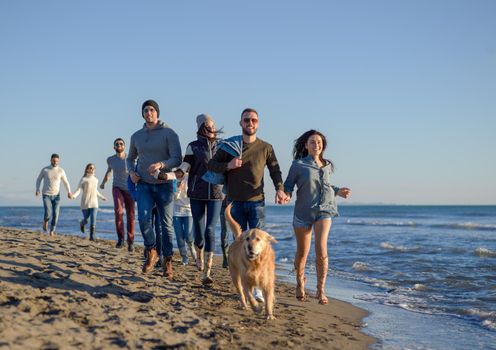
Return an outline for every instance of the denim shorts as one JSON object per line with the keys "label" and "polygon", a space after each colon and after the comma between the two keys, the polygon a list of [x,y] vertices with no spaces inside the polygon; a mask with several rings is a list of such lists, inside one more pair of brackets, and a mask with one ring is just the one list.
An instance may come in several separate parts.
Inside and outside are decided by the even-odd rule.
{"label": "denim shorts", "polygon": [[334,216],[330,212],[317,210],[309,210],[311,211],[307,212],[304,219],[296,217],[296,212],[293,217],[293,226],[301,228],[305,227],[309,227],[313,226],[314,223],[321,220],[330,219]]}

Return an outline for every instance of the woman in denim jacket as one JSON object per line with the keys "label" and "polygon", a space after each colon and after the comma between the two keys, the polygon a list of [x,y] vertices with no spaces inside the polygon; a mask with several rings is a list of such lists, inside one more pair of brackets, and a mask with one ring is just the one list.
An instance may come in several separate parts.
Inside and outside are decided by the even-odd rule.
{"label": "woman in denim jacket", "polygon": [[296,298],[301,301],[306,299],[304,287],[305,281],[304,271],[311,244],[312,227],[315,233],[315,247],[317,282],[317,298],[320,304],[327,304],[328,300],[325,294],[325,282],[328,269],[327,241],[332,222],[332,218],[338,214],[335,196],[337,195],[347,199],[351,192],[349,188],[338,188],[331,185],[330,177],[334,169],[333,163],[323,157],[327,144],[325,136],[316,130],[309,130],[300,136],[295,142],[293,152],[294,160],[290,168],[284,187],[289,200],[296,184],[297,190],[293,221],[293,226],[297,241],[297,249],[294,263],[297,284],[296,293]]}

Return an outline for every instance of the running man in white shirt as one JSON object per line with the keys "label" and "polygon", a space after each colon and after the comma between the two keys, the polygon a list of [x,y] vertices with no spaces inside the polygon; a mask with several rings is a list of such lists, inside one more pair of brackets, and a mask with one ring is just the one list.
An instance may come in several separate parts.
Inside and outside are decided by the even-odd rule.
{"label": "running man in white shirt", "polygon": [[[62,182],[67,192],[68,199],[72,197],[69,183],[64,170],[59,165],[60,158],[59,155],[55,153],[51,155],[51,165],[45,167],[41,170],[36,182],[36,191],[35,195],[38,196],[42,194],[44,209],[44,214],[43,229],[46,233],[48,229],[48,223],[51,218],[50,232],[50,236],[54,236],[58,220],[60,205],[60,183]],[[43,180],[43,187],[40,192],[40,185]]]}

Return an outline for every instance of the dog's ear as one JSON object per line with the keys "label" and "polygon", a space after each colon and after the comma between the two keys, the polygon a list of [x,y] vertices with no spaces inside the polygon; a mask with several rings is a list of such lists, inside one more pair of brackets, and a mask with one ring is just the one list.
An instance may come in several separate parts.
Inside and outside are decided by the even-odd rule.
{"label": "dog's ear", "polygon": [[248,230],[241,233],[241,234],[237,236],[235,240],[242,241],[246,239],[246,238],[250,233],[250,231]]}
{"label": "dog's ear", "polygon": [[277,243],[277,240],[272,236],[268,234],[267,234],[266,238],[268,239],[266,240],[272,243]]}

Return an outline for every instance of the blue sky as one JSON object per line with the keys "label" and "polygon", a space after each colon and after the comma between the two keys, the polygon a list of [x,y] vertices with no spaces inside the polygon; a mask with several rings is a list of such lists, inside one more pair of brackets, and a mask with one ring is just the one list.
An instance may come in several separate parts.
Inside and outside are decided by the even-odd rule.
{"label": "blue sky", "polygon": [[[41,200],[34,196],[36,178],[41,168],[49,163],[50,154],[56,151],[74,189],[87,162],[94,162],[101,180],[106,168],[105,158],[113,153],[112,142],[117,137],[128,139],[143,123],[140,113],[141,103],[148,98],[156,99],[161,109],[161,118],[178,132],[183,148],[195,138],[195,115],[204,112],[211,114],[227,136],[239,134],[239,114],[246,106],[255,107],[260,113],[259,137],[273,144],[285,177],[290,166],[293,140],[312,127],[327,134],[329,145],[326,155],[338,166],[333,180],[338,185],[352,187],[353,195],[349,203],[448,204],[496,204],[496,1],[257,1],[21,1],[0,1],[0,142],[2,171],[0,175],[0,205],[41,205]],[[268,202],[272,201],[271,181],[266,178]],[[64,205],[78,205],[64,198]]]}

